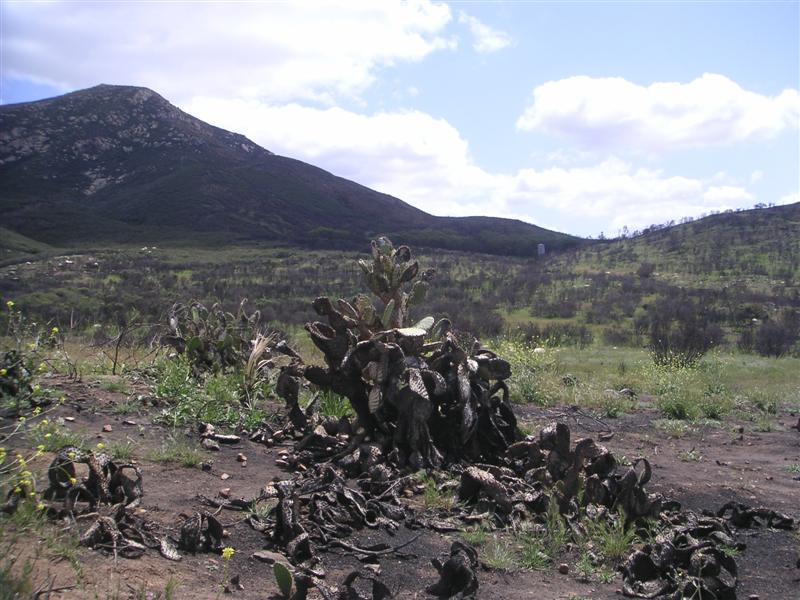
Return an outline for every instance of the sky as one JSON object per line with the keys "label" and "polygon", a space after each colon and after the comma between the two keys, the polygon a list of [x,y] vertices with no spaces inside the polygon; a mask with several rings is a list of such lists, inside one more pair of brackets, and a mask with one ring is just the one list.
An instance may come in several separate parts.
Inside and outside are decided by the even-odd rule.
{"label": "sky", "polygon": [[764,204],[800,202],[800,1],[463,2],[351,0],[331,1],[61,1],[45,2],[0,0],[0,103],[31,101],[104,83],[149,87],[188,113],[210,123],[243,134],[272,152],[305,161],[439,215],[485,215],[517,219],[581,236],[612,236],[672,220]]}

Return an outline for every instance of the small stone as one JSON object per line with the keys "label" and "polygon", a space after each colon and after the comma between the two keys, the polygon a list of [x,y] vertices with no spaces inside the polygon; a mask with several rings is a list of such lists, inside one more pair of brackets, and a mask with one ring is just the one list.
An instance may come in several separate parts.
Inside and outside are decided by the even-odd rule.
{"label": "small stone", "polygon": [[212,469],[212,463],[207,461],[206,461],[201,463],[201,469],[205,472],[210,472]]}
{"label": "small stone", "polygon": [[121,422],[123,423],[121,424],[129,426],[135,426],[137,423],[135,421],[129,420],[125,420]]}
{"label": "small stone", "polygon": [[240,466],[242,467],[240,468],[246,468],[247,464],[247,461],[243,461],[245,462],[242,462]]}
{"label": "small stone", "polygon": [[113,430],[112,426],[110,424],[106,424],[102,427],[102,431],[105,432],[112,432]]}
{"label": "small stone", "polygon": [[75,418],[71,416],[68,416],[64,417],[64,420],[68,422],[74,422],[75,420]]}
{"label": "small stone", "polygon": [[760,598],[758,594],[752,594],[748,596],[748,600],[759,600],[759,598]]}
{"label": "small stone", "polygon": [[238,453],[236,459],[239,462],[246,462],[247,460],[247,456],[244,454],[242,453]]}
{"label": "small stone", "polygon": [[230,475],[227,473],[223,473],[220,475],[220,479],[222,480],[226,480],[230,478]]}
{"label": "small stone", "polygon": [[561,563],[558,568],[559,573],[563,574],[565,575],[569,573],[569,568],[568,564],[564,563]]}
{"label": "small stone", "polygon": [[220,451],[220,445],[216,442],[208,438],[204,438],[201,442],[201,446],[205,449],[211,451]]}
{"label": "small stone", "polygon": [[282,555],[278,553],[264,550],[255,552],[252,556],[258,561],[266,563],[270,565],[275,564],[276,562],[285,564],[287,562],[286,558]]}
{"label": "small stone", "polygon": [[231,494],[231,488],[221,488],[218,493],[221,497],[225,498],[229,498]]}

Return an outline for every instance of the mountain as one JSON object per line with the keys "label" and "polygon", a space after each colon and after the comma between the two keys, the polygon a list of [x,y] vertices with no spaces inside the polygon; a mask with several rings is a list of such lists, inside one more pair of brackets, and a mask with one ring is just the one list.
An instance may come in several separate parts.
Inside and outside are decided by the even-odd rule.
{"label": "mountain", "polygon": [[553,249],[578,246],[583,240],[514,220],[483,217],[452,218],[432,216],[392,196],[382,194],[297,160],[276,155],[241,135],[225,131],[186,114],[148,88],[102,85],[50,99],[0,107],[0,204],[4,227],[35,242],[63,247],[124,243],[173,243],[208,245],[247,242],[287,243],[329,247],[359,247],[376,234],[392,235],[396,241],[423,246],[503,254],[532,255],[540,242]]}

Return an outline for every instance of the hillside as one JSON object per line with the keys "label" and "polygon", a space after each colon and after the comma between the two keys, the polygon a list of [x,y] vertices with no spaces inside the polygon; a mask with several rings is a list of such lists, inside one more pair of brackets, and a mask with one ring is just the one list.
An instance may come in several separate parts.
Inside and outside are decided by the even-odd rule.
{"label": "hillside", "polygon": [[800,202],[789,205],[717,214],[690,222],[668,227],[654,228],[635,238],[596,242],[555,258],[554,266],[577,272],[595,272],[608,271],[616,273],[637,272],[643,264],[648,263],[653,271],[678,275],[694,280],[759,278],[784,282],[790,285],[800,283]]}
{"label": "hillside", "polygon": [[374,191],[303,162],[273,154],[243,136],[213,127],[183,112],[149,89],[103,85],[51,99],[0,107],[0,208],[4,216],[4,227],[38,242],[65,247],[115,244],[168,243],[208,245],[248,242],[294,243],[321,247],[362,248],[372,236],[391,233],[398,241],[424,246],[504,254],[531,255],[540,241],[555,249],[578,245],[582,240],[514,220],[481,217],[451,218],[432,216],[394,197]]}

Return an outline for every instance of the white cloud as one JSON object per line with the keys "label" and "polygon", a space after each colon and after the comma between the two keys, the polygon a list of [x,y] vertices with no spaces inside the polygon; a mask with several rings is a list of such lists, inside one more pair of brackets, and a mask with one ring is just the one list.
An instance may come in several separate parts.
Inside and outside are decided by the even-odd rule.
{"label": "white cloud", "polygon": [[480,53],[491,53],[502,49],[511,45],[513,41],[510,35],[502,31],[493,28],[487,25],[474,16],[471,16],[462,11],[459,14],[459,23],[467,25],[474,39],[473,44],[473,49]]}
{"label": "white cloud", "polygon": [[4,3],[4,75],[27,79],[69,90],[91,86],[101,82],[148,86],[175,100],[187,99],[188,95],[223,93],[230,97],[258,98],[279,101],[302,98],[330,101],[337,96],[354,96],[371,84],[378,68],[402,61],[416,61],[441,48],[453,47],[454,42],[441,34],[451,18],[449,6],[425,0],[403,1],[341,0],[308,3],[282,2],[151,2],[122,2]]}
{"label": "white cloud", "polygon": [[708,73],[688,83],[658,82],[646,87],[632,83],[622,78],[596,78],[578,76],[545,83],[534,89],[532,102],[518,119],[517,126],[520,130],[537,131],[565,136],[587,147],[609,147],[646,152],[706,146],[771,138],[786,130],[800,130],[800,93],[792,88],[772,97],[745,90],[727,77]]}
{"label": "white cloud", "polygon": [[206,98],[191,102],[182,108],[213,124],[244,133],[269,150],[313,163],[334,173],[395,196],[433,214],[461,216],[477,214],[516,218],[541,225],[545,216],[557,228],[575,233],[596,234],[600,228],[615,232],[624,225],[634,229],[682,216],[695,216],[712,211],[751,205],[754,197],[744,188],[700,179],[668,175],[659,170],[638,168],[620,159],[612,158],[586,166],[569,166],[521,170],[509,174],[488,172],[475,164],[467,142],[449,122],[418,111],[388,112],[364,115],[337,108],[321,109],[298,105],[268,105],[253,101],[234,101]]}
{"label": "white cloud", "polygon": [[756,170],[751,173],[749,180],[751,184],[759,183],[762,179],[763,181],[764,173],[762,170]]}
{"label": "white cloud", "polygon": [[777,204],[782,205],[795,203],[800,202],[800,192],[793,192],[782,197],[778,200]]}

